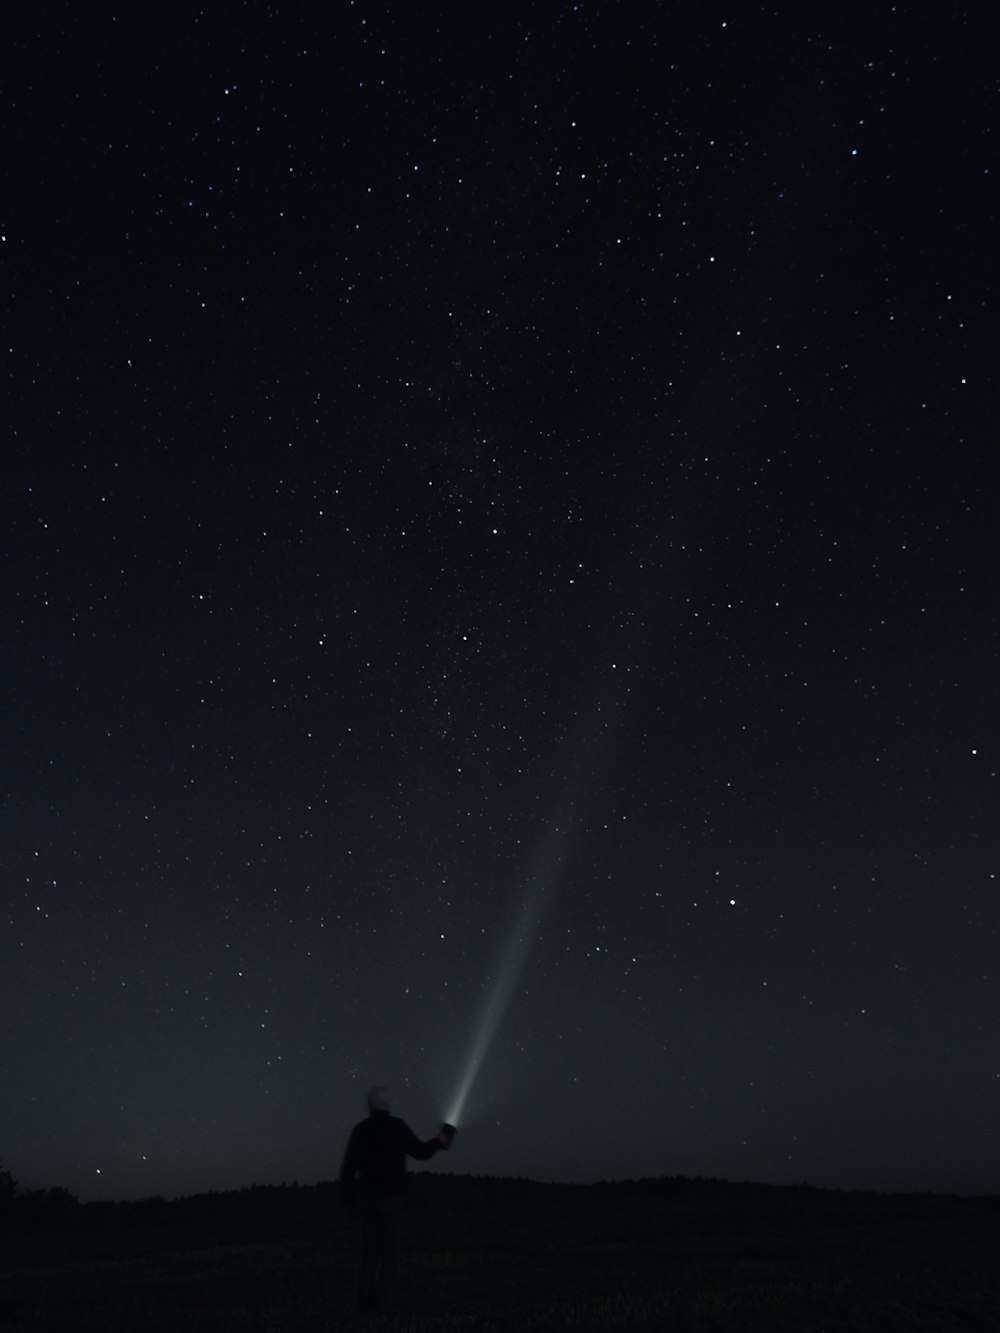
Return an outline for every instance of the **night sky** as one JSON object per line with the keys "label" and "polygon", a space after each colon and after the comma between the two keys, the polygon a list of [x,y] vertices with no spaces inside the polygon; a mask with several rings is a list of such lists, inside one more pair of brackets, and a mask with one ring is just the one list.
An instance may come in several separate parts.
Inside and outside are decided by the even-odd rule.
{"label": "night sky", "polygon": [[571,1181],[682,1174],[857,1188],[1000,1192],[1000,1005],[997,892],[996,76],[987,7],[890,3],[424,5],[24,5],[5,15],[0,172],[3,427],[0,770],[0,1160],[21,1184],[114,1199],[333,1177],[370,1085],[388,1085],[394,1110],[427,1138],[447,1111],[496,986],[495,1035],[474,1079],[453,1150],[431,1168]]}

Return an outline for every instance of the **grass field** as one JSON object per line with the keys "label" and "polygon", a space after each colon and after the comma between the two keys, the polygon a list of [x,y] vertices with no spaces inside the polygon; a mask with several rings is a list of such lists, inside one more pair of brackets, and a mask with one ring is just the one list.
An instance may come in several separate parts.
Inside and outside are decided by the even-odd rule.
{"label": "grass field", "polygon": [[1000,1251],[1000,1216],[989,1202],[946,1201],[894,1206],[757,1210],[751,1203],[702,1206],[640,1198],[596,1199],[584,1196],[580,1206],[425,1209],[416,1200],[405,1218],[403,1255],[391,1312],[366,1316],[355,1312],[356,1235],[339,1217],[295,1238],[197,1248],[182,1248],[69,1262],[6,1263],[0,1270],[0,1331],[11,1333],[30,1329],[165,1332],[169,1330],[347,1330],[364,1327],[409,1330],[673,1330],[683,1333],[705,1330],[927,1333],[931,1330],[1000,1330],[1000,1281],[995,1272]]}

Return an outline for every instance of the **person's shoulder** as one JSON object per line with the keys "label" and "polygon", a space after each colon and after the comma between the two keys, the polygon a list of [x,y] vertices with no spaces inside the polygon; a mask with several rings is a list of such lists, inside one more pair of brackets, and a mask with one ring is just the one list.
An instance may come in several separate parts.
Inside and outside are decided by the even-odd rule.
{"label": "person's shoulder", "polygon": [[402,1118],[391,1116],[387,1118],[389,1130],[395,1138],[400,1140],[409,1141],[413,1136],[412,1132],[408,1124]]}
{"label": "person's shoulder", "polygon": [[370,1115],[356,1126],[356,1132],[363,1134],[378,1136],[397,1133],[403,1122],[397,1118],[384,1113]]}

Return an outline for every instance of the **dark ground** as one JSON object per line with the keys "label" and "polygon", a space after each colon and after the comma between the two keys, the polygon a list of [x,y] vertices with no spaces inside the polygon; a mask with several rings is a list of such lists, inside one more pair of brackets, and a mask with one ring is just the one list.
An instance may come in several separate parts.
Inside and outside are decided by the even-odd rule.
{"label": "dark ground", "polygon": [[131,1330],[312,1330],[369,1326],[414,1330],[589,1329],[752,1330],[995,1330],[1000,1327],[1000,1207],[996,1201],[922,1196],[840,1195],[808,1190],[762,1190],[697,1181],[571,1188],[426,1176],[414,1180],[405,1222],[405,1251],[392,1312],[365,1318],[354,1311],[356,1235],[330,1199],[311,1191],[268,1191],[216,1197],[213,1204],[148,1202],[114,1218],[109,1210],[71,1225],[9,1235],[0,1275],[0,1329]]}

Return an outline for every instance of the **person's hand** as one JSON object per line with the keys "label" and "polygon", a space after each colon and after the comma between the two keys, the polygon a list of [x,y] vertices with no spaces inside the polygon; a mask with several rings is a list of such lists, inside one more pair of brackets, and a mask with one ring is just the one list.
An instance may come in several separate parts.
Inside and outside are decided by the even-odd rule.
{"label": "person's hand", "polygon": [[437,1132],[436,1138],[442,1145],[446,1149],[450,1147],[456,1133],[455,1127],[448,1124],[442,1124]]}

